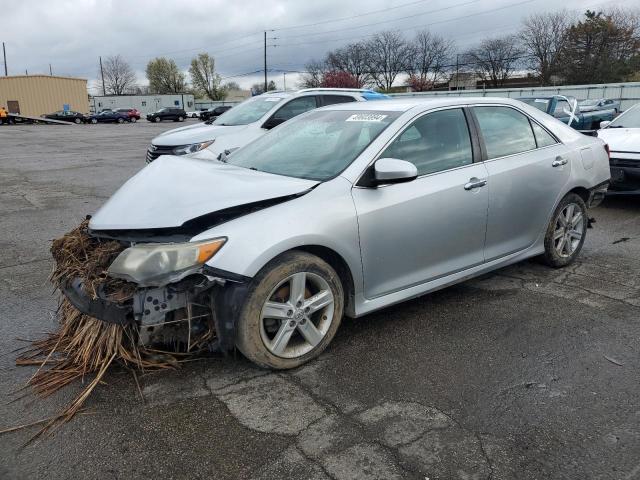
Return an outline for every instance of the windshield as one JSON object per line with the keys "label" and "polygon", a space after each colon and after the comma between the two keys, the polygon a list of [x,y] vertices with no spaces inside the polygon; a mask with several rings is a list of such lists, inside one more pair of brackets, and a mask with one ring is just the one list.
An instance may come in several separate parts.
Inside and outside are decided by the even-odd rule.
{"label": "windshield", "polygon": [[598,99],[594,100],[586,100],[579,102],[580,106],[597,106],[600,100],[596,100]]}
{"label": "windshield", "polygon": [[269,133],[230,155],[226,160],[229,164],[275,174],[320,181],[332,178],[343,170],[386,128],[399,116],[401,112],[369,111],[320,110],[311,112],[291,120]]}
{"label": "windshield", "polygon": [[217,118],[212,124],[217,125],[232,126],[237,125],[245,125],[257,121],[261,118],[278,103],[284,98],[269,96],[257,96],[247,100],[235,107],[227,111]]}
{"label": "windshield", "polygon": [[549,100],[550,99],[536,98],[520,98],[519,100],[540,110],[546,113],[548,108]]}
{"label": "windshield", "polygon": [[640,107],[637,105],[626,111],[611,122],[606,128],[640,128]]}

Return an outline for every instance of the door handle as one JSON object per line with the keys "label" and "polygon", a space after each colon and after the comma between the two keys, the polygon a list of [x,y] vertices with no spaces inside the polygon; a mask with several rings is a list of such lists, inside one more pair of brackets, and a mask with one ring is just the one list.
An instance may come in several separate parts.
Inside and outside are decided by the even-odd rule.
{"label": "door handle", "polygon": [[557,167],[565,165],[568,163],[568,160],[559,156],[552,162],[552,167]]}
{"label": "door handle", "polygon": [[467,190],[471,190],[475,188],[479,188],[484,186],[488,183],[486,179],[478,179],[474,177],[469,180],[469,182],[464,185],[464,189]]}

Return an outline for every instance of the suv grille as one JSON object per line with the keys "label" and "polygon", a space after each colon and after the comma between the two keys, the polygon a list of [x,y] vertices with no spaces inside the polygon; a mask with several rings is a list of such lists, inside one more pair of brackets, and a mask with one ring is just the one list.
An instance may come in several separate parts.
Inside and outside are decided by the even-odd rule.
{"label": "suv grille", "polygon": [[146,163],[150,163],[162,155],[169,155],[173,153],[174,146],[156,146],[152,144],[147,150],[146,159]]}

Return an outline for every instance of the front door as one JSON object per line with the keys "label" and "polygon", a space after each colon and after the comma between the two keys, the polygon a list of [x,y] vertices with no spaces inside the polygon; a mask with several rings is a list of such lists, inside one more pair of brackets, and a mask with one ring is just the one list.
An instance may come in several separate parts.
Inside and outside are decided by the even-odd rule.
{"label": "front door", "polygon": [[516,109],[503,106],[478,106],[473,108],[485,147],[487,159],[485,164],[488,171],[489,203],[485,256],[488,261],[524,250],[532,245],[546,229],[548,220],[558,199],[558,194],[569,179],[571,163],[568,149],[541,126]]}
{"label": "front door", "polygon": [[369,188],[355,187],[352,192],[357,211],[366,298],[370,299],[429,281],[482,263],[489,193],[483,183],[488,175],[483,163],[474,163],[473,150],[465,114],[460,107],[428,113],[411,122],[378,158],[395,158],[410,161],[417,166],[419,177],[411,182]]}

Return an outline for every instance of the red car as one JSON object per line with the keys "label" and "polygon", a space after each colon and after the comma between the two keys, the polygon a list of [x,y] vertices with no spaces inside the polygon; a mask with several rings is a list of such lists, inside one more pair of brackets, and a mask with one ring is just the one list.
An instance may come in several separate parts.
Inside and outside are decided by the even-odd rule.
{"label": "red car", "polygon": [[138,110],[134,108],[121,108],[116,110],[117,112],[126,113],[129,117],[130,122],[135,122],[141,118],[141,112]]}

